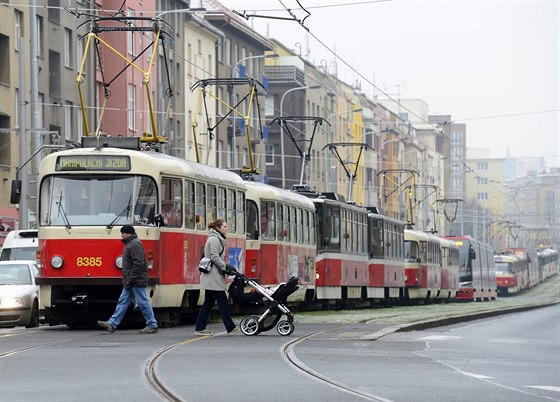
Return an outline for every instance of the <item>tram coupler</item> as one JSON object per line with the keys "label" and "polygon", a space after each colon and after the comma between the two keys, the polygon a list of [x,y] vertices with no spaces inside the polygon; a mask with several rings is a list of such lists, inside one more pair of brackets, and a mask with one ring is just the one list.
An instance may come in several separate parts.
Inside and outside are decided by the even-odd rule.
{"label": "tram coupler", "polygon": [[86,294],[77,294],[79,295],[72,296],[71,299],[73,305],[87,305],[88,299],[88,295]]}

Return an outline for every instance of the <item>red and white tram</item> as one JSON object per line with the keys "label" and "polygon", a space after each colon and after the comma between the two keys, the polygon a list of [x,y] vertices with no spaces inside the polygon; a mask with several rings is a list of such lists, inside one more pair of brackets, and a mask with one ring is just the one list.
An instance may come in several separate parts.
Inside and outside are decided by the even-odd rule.
{"label": "red and white tram", "polygon": [[316,211],[317,233],[316,282],[315,281],[316,299],[333,301],[342,300],[351,304],[355,302],[366,298],[365,289],[368,282],[368,254],[367,233],[368,211],[364,208],[358,207],[340,200],[332,193],[326,193],[321,196],[313,199]]}
{"label": "red and white tram", "polygon": [[380,214],[373,208],[368,208],[370,211],[368,215],[368,244],[369,250],[367,296],[370,299],[387,301],[401,298],[403,296],[406,282],[404,263],[404,223]]}
{"label": "red and white tram", "polygon": [[290,191],[257,182],[246,182],[247,190],[246,200],[247,234],[245,275],[264,286],[274,286],[282,282],[287,282],[291,276],[299,277],[299,290],[290,296],[289,301],[301,301],[313,298],[315,279],[316,238],[315,231],[315,208],[313,202],[306,196]]}
{"label": "red and white tram", "polygon": [[441,287],[437,297],[439,299],[449,300],[455,298],[459,285],[458,262],[459,264],[459,249],[455,242],[451,240],[443,238],[440,238],[440,244],[442,260]]}
{"label": "red and white tram", "polygon": [[243,271],[245,258],[245,184],[239,176],[233,173],[175,158],[160,153],[108,147],[100,148],[82,148],[54,153],[44,158],[39,170],[40,192],[38,227],[41,271],[38,281],[40,287],[41,309],[48,323],[64,323],[70,326],[87,325],[106,318],[113,310],[121,290],[121,255],[123,246],[120,240],[119,226],[126,224],[134,225],[146,251],[149,267],[149,282],[148,293],[160,324],[179,322],[181,313],[191,312],[196,306],[200,295],[199,273],[195,268],[200,257],[207,237],[207,223],[217,218],[226,218],[229,228],[227,254],[228,262]]}
{"label": "red and white tram", "polygon": [[529,263],[527,254],[523,253],[508,253],[494,256],[496,271],[496,281],[499,296],[508,296],[516,294],[522,290],[527,288],[529,284]]}
{"label": "red and white tram", "polygon": [[411,229],[405,229],[404,234],[405,250],[406,293],[405,298],[411,299],[430,300],[436,297],[441,287],[441,275],[442,271],[441,266],[442,261],[441,256],[440,239],[433,234]]}
{"label": "red and white tram", "polygon": [[541,282],[545,280],[549,277],[553,275],[558,273],[558,251],[551,249],[540,249],[537,251],[537,255],[539,270],[539,277]]}

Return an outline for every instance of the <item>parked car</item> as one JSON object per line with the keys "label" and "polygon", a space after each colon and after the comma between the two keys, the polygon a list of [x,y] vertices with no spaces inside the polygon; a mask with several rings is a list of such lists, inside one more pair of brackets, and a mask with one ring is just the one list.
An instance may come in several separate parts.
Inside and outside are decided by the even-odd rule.
{"label": "parked car", "polygon": [[24,326],[28,328],[39,326],[39,288],[36,282],[36,278],[39,272],[35,261],[29,260],[19,260],[15,261],[0,261],[0,327],[5,327]]}
{"label": "parked car", "polygon": [[35,260],[38,244],[38,230],[14,230],[9,232],[4,242],[0,256],[0,261],[11,260]]}

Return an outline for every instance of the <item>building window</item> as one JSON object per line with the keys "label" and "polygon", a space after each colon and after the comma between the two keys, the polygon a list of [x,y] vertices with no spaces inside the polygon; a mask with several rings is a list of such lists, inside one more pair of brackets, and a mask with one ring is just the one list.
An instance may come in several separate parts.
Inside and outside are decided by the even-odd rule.
{"label": "building window", "polygon": [[[133,33],[134,32],[131,31],[127,32],[127,51],[129,55],[134,56],[134,38]],[[133,15],[133,11],[130,10],[126,12],[128,17],[132,17]]]}
{"label": "building window", "polygon": [[462,133],[460,132],[452,132],[451,135],[451,140],[453,144],[462,144]]}
{"label": "building window", "polygon": [[248,76],[256,78],[256,74],[257,72],[255,68],[255,64],[259,65],[258,64],[258,60],[255,60],[254,56],[254,52],[250,49],[248,52],[248,58],[247,63],[248,61],[247,70],[247,74]]}
{"label": "building window", "polygon": [[461,191],[462,189],[462,179],[456,177],[452,179],[452,191]]}
{"label": "building window", "polygon": [[136,93],[136,89],[135,85],[131,84],[129,84],[128,89],[128,126],[129,130],[134,131],[136,130],[135,107]]}
{"label": "building window", "polygon": [[230,66],[232,65],[232,44],[230,39],[228,38],[227,38],[225,43],[226,49],[226,64]]}
{"label": "building window", "polygon": [[488,163],[486,162],[478,162],[477,165],[477,169],[480,170],[488,170]]}
{"label": "building window", "polygon": [[455,164],[451,165],[451,173],[454,174],[460,174],[462,171],[462,165],[458,164]]}
{"label": "building window", "polygon": [[73,105],[70,101],[65,103],[64,113],[65,119],[64,117],[65,125],[64,129],[65,135],[66,142],[67,141],[72,141],[72,121]]}
{"label": "building window", "polygon": [[36,23],[37,21],[37,54],[39,58],[43,58],[43,39],[44,35],[43,30],[43,19],[41,16],[37,16]]}
{"label": "building window", "polygon": [[482,185],[487,185],[488,183],[488,179],[483,177],[477,177],[477,184]]}
{"label": "building window", "polygon": [[275,151],[274,144],[266,144],[266,157],[265,161],[266,165],[274,165],[274,161]]}
{"label": "building window", "polygon": [[[82,65],[82,60],[84,56],[84,41],[82,40],[77,40],[77,48],[76,52],[77,56],[76,60],[77,62],[77,68],[80,69]],[[82,75],[85,75],[85,68],[82,72]]]}
{"label": "building window", "polygon": [[224,43],[220,41],[221,42],[216,42],[217,49],[217,61],[220,63],[222,63],[223,59]]}
{"label": "building window", "polygon": [[72,51],[73,47],[72,40],[72,31],[69,29],[65,28],[64,41],[64,59],[65,67],[71,68],[72,64]]}
{"label": "building window", "polygon": [[0,83],[9,84],[10,82],[10,45],[9,43],[10,41],[8,36],[0,34]]}
{"label": "building window", "polygon": [[274,116],[275,112],[274,107],[274,97],[272,96],[267,96],[265,99],[265,115],[268,116]]}
{"label": "building window", "polygon": [[488,200],[488,193],[484,192],[485,193],[477,193],[477,199],[480,201],[484,200]]}
{"label": "building window", "polygon": [[22,38],[24,33],[23,32],[23,14],[20,10],[15,10],[14,21],[14,42],[15,50],[19,50],[19,40],[20,36]]}

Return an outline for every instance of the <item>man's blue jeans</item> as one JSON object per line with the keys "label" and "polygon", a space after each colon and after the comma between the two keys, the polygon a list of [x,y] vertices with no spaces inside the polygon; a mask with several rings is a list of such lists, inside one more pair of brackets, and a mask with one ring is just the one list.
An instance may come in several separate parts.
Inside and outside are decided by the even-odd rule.
{"label": "man's blue jeans", "polygon": [[134,297],[136,302],[146,321],[146,325],[151,328],[157,328],[158,326],[154,316],[153,310],[145,288],[141,287],[132,287],[129,289],[123,288],[114,313],[108,321],[111,326],[115,328],[120,324]]}

